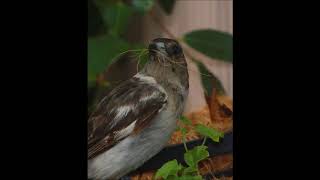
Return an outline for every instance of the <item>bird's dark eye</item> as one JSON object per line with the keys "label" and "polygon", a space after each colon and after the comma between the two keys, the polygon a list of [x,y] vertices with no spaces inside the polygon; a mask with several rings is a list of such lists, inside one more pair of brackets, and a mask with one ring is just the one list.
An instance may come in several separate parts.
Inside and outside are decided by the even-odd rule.
{"label": "bird's dark eye", "polygon": [[172,47],[167,49],[167,53],[171,55],[177,55],[181,53],[182,53],[182,51],[181,47],[177,45],[173,45]]}

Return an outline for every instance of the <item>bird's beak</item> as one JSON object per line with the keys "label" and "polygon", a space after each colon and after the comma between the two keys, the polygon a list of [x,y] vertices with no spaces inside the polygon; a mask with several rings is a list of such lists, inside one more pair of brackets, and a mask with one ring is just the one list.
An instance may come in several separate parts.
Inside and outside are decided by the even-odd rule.
{"label": "bird's beak", "polygon": [[148,48],[150,53],[155,54],[156,54],[157,51],[159,51],[164,54],[167,54],[165,48],[165,46],[163,42],[152,42],[150,43]]}

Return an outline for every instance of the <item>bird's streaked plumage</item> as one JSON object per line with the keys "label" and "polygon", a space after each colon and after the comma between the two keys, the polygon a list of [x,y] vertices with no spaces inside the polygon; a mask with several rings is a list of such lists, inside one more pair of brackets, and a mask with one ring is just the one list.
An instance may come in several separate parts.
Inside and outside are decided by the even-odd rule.
{"label": "bird's streaked plumage", "polygon": [[137,133],[147,125],[148,125],[155,115],[160,112],[161,108],[163,108],[167,101],[167,97],[166,93],[162,87],[158,85],[153,77],[140,74],[134,75],[134,77],[118,86],[105,98],[99,103],[96,109],[89,119],[89,137],[88,141],[89,147],[88,154],[89,160],[100,153],[107,150],[117,143],[120,140],[131,134]]}
{"label": "bird's streaked plumage", "polygon": [[176,127],[176,120],[182,113],[188,92],[188,74],[186,61],[183,54],[180,46],[175,40],[160,38],[152,41],[149,47],[149,59],[144,68],[138,73],[130,79],[122,83],[115,88],[105,97],[100,101],[89,118],[88,125],[88,176],[92,179],[117,179],[137,168],[161,150],[165,146]]}

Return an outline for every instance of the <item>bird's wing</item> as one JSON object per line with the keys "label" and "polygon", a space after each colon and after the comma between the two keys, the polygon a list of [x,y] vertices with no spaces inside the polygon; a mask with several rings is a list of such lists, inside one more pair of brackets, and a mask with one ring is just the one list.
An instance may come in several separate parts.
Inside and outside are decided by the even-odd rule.
{"label": "bird's wing", "polygon": [[88,159],[92,158],[104,151],[108,150],[122,139],[130,135],[138,133],[149,124],[152,119],[160,112],[167,102],[167,95],[163,88],[155,82],[155,81],[151,76],[137,75],[121,84],[110,92],[107,96],[100,101],[95,110],[89,118],[88,125]]}

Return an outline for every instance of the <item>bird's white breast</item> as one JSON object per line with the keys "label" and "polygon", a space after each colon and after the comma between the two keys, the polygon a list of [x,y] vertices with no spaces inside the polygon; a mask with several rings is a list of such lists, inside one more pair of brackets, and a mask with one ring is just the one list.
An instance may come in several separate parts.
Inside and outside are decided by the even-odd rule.
{"label": "bird's white breast", "polygon": [[115,179],[120,178],[119,176],[126,174],[142,165],[146,161],[159,152],[166,144],[171,134],[176,128],[176,116],[168,111],[164,110],[157,115],[157,116],[153,121],[150,126],[143,130],[140,134],[127,137],[109,150],[103,153],[92,159],[88,163],[88,174],[89,178],[98,179]]}
{"label": "bird's white breast", "polygon": [[[165,93],[167,102],[161,110],[151,122],[149,126],[144,129],[138,134],[129,136],[120,141],[120,142],[107,151],[93,158],[88,161],[88,177],[94,179],[117,179],[142,165],[146,161],[158,153],[167,143],[171,135],[176,128],[176,121],[178,117],[182,112],[183,106],[176,105],[178,104],[169,97],[176,96],[176,94],[166,92],[162,86],[157,83],[153,77],[140,74],[135,75],[135,77],[140,79],[146,83],[156,86],[160,91]],[[187,94],[187,90],[181,87],[181,92],[185,97]],[[126,109],[124,109],[119,112],[119,116],[126,113]]]}

